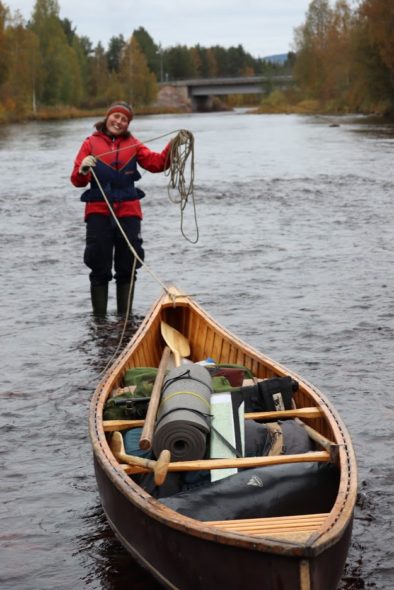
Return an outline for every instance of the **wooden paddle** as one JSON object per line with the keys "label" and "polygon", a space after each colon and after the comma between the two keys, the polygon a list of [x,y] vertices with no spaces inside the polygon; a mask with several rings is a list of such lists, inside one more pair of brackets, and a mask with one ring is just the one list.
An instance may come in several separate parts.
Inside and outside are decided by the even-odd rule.
{"label": "wooden paddle", "polygon": [[184,335],[174,328],[166,323],[167,322],[161,321],[161,333],[164,340],[173,353],[175,360],[175,366],[178,367],[181,365],[181,357],[188,357],[190,354],[190,346],[188,341]]}
{"label": "wooden paddle", "polygon": [[152,446],[153,433],[158,407],[160,402],[161,390],[164,378],[171,352],[170,348],[166,346],[163,352],[154,383],[142,432],[140,438],[139,447],[144,450],[149,450]]}
{"label": "wooden paddle", "polygon": [[155,484],[159,486],[163,484],[166,478],[171,456],[169,450],[163,450],[160,455],[157,461],[152,460],[141,457],[126,454],[122,435],[119,431],[115,431],[112,435],[110,446],[112,452],[117,460],[133,466],[143,467],[153,471]]}
{"label": "wooden paddle", "polygon": [[[285,464],[301,462],[330,462],[330,454],[325,451],[316,451],[301,454],[269,456],[252,457],[217,459],[212,459],[189,461],[172,462],[166,465],[166,472],[193,471],[217,469],[238,468],[243,468],[260,467],[272,465]],[[127,468],[124,470],[128,473],[133,473],[133,469]],[[152,469],[152,466],[145,466],[147,470]],[[138,463],[138,467],[144,467]],[[150,461],[150,463],[155,463],[155,461]]]}

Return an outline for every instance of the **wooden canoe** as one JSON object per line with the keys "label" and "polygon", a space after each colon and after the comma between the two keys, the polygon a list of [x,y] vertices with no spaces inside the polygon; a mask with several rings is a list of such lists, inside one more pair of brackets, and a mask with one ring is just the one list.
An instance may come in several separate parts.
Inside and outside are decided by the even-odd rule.
{"label": "wooden canoe", "polygon": [[[133,338],[106,374],[95,391],[90,408],[89,427],[94,456],[95,472],[102,504],[107,518],[116,535],[130,553],[166,587],[182,590],[232,588],[264,588],[268,590],[335,590],[339,583],[349,547],[357,488],[356,462],[350,437],[340,417],[324,395],[296,374],[258,352],[228,332],[199,307],[193,299],[173,290],[160,297],[146,317]],[[166,345],[161,334],[162,321],[179,331],[190,344],[190,358],[194,363],[211,356],[219,363],[234,363],[246,366],[259,379],[290,375],[300,384],[294,397],[295,409],[277,413],[276,418],[299,418],[322,437],[316,451],[325,461],[331,446],[325,447],[325,441],[330,440],[337,453],[334,459],[340,471],[338,490],[331,509],[322,514],[304,514],[280,517],[210,521],[196,520],[171,509],[142,489],[134,480],[132,474],[139,470],[118,462],[109,445],[110,432],[144,423],[133,421],[104,421],[103,416],[104,404],[114,390],[121,387],[125,370],[135,367],[158,367]],[[263,421],[271,415],[249,416]]]}

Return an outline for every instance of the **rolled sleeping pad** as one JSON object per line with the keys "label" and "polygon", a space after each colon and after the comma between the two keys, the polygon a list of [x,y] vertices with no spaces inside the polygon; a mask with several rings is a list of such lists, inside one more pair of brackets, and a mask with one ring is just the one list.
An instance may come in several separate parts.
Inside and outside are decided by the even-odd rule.
{"label": "rolled sleeping pad", "polygon": [[205,367],[198,365],[184,365],[171,370],[165,379],[162,390],[162,397],[157,416],[157,420],[154,432],[152,445],[154,454],[157,458],[163,449],[168,449],[171,454],[171,461],[185,461],[202,459],[206,455],[207,437],[210,431],[209,419],[210,409],[210,399],[212,392],[212,380],[209,372]]}

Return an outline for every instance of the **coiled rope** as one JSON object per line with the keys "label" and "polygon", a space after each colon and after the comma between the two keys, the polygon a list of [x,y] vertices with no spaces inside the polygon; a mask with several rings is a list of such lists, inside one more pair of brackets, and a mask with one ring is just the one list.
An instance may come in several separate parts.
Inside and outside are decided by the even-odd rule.
{"label": "coiled rope", "polygon": [[[171,143],[171,149],[169,154],[170,162],[169,168],[165,171],[165,175],[170,177],[167,189],[170,202],[180,205],[180,226],[181,232],[184,238],[191,243],[197,243],[199,238],[199,232],[194,194],[194,137],[192,133],[184,128],[176,132],[178,133]],[[193,207],[194,222],[196,230],[194,239],[188,237],[184,230],[184,214],[189,198],[191,198]],[[146,141],[144,143],[148,143],[173,134],[174,130]],[[133,145],[118,149],[118,151],[127,150],[131,147],[135,147],[143,143],[136,141]],[[112,151],[107,151],[95,156],[99,158],[112,153]],[[188,159],[190,158],[188,174],[186,174]],[[189,176],[188,183],[185,177]]]}
{"label": "coiled rope", "polygon": [[[194,136],[189,130],[181,129],[172,141],[170,155],[170,168],[164,173],[170,177],[168,187],[168,194],[170,201],[180,205],[181,219],[181,232],[185,239],[192,243],[197,243],[199,238],[199,232],[194,195]],[[196,236],[193,240],[187,236],[184,231],[184,213],[189,197],[192,199],[194,219],[196,230]],[[187,183],[185,175],[186,163],[190,156],[190,163],[189,180]],[[173,196],[171,192],[176,190],[179,196]]]}

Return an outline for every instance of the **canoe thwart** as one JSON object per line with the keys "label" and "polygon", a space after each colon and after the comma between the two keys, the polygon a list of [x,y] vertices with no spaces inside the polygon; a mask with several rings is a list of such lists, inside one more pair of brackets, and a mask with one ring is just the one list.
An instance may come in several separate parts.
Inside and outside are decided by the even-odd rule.
{"label": "canoe thwart", "polygon": [[[323,417],[322,411],[316,407],[307,407],[289,410],[266,412],[261,412],[245,413],[245,419],[260,420],[266,420],[286,418],[306,418],[310,419]],[[109,432],[117,430],[124,430],[126,429],[140,427],[144,425],[144,420],[128,420],[124,419],[122,420],[107,420],[103,421],[103,427],[105,432]]]}

